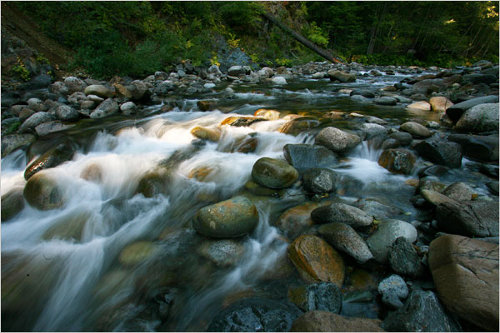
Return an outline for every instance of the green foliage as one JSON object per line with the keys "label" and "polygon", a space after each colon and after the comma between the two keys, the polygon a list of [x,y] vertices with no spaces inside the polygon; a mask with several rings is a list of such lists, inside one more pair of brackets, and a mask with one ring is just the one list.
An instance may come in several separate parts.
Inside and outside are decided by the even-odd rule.
{"label": "green foliage", "polygon": [[25,81],[29,81],[31,76],[29,71],[26,67],[24,63],[21,58],[17,57],[17,64],[12,67],[12,71],[18,75],[18,77]]}
{"label": "green foliage", "polygon": [[16,132],[20,126],[21,125],[21,121],[16,121],[12,123],[6,128],[2,134],[4,135],[8,135]]}
{"label": "green foliage", "polygon": [[276,57],[275,62],[278,66],[290,66],[292,64],[292,60],[284,58],[277,58]]}
{"label": "green foliage", "polygon": [[322,46],[322,47],[326,47],[329,41],[328,42],[328,37],[326,33],[322,31],[322,29],[316,25],[317,24],[313,21],[305,30],[306,37],[316,44]]}

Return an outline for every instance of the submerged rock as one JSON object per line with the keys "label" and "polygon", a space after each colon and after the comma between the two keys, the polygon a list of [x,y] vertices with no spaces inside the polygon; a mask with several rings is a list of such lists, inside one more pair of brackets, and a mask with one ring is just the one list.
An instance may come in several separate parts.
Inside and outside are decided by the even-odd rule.
{"label": "submerged rock", "polygon": [[121,264],[126,267],[135,266],[142,263],[148,259],[154,254],[156,247],[154,243],[149,241],[138,241],[133,243],[126,246],[121,252],[118,259]]}
{"label": "submerged rock", "polygon": [[257,226],[259,219],[258,211],[255,206],[250,200],[243,196],[237,196],[225,201],[204,207],[197,212],[193,219],[193,226],[196,231],[204,236],[216,238],[232,238],[244,236],[252,231]]}
{"label": "submerged rock", "polygon": [[291,329],[292,332],[382,332],[383,330],[381,327],[382,322],[377,319],[372,319],[352,317],[347,317],[324,311],[310,311],[295,320]]}
{"label": "submerged rock", "polygon": [[335,187],[336,176],[334,172],[329,169],[311,168],[304,172],[303,177],[303,185],[305,190],[309,193],[314,193],[318,194],[332,192]]}
{"label": "submerged rock", "polygon": [[297,181],[299,175],[296,169],[294,168],[285,161],[266,157],[262,157],[254,163],[252,170],[252,177],[255,182],[263,186],[275,189],[285,188],[290,186]]}
{"label": "submerged rock", "polygon": [[63,194],[56,181],[52,176],[43,171],[41,171],[29,178],[29,179],[25,186],[23,193],[24,197],[29,204],[34,207],[41,210],[48,210],[61,207],[64,203],[64,199]]}
{"label": "submerged rock", "polygon": [[406,149],[396,148],[398,149],[390,149],[384,150],[380,157],[379,156],[378,164],[385,168],[393,173],[411,175],[416,159],[415,155],[410,151]]}
{"label": "submerged rock", "polygon": [[293,322],[302,312],[293,304],[286,302],[281,302],[271,299],[254,298],[244,299],[233,304],[228,308],[219,313],[212,321],[206,331],[213,332],[231,332],[235,331],[246,332],[256,332],[260,331],[269,332],[283,332],[290,331]]}
{"label": "submerged rock", "polygon": [[234,240],[221,240],[213,241],[209,240],[202,243],[198,250],[200,254],[204,257],[208,259],[218,266],[223,267],[236,265],[235,264],[239,261],[243,255],[245,249],[243,244]]}
{"label": "submerged rock", "polygon": [[4,194],[1,198],[1,223],[7,221],[15,216],[24,209],[25,203],[24,205],[23,188],[15,188]]}
{"label": "submerged rock", "polygon": [[457,235],[444,235],[432,241],[429,248],[429,265],[438,294],[440,299],[449,311],[483,329],[496,332],[499,328],[499,296],[498,243],[494,244]]}
{"label": "submerged rock", "polygon": [[309,227],[313,225],[311,217],[311,211],[317,208],[319,204],[314,202],[306,202],[306,203],[293,207],[283,212],[273,225],[275,226],[283,232],[285,236],[294,239],[300,235],[304,231]]}

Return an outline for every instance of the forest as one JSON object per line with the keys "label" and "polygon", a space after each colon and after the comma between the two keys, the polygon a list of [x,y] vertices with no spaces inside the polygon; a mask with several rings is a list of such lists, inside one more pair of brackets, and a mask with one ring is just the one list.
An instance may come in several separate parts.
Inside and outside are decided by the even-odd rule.
{"label": "forest", "polygon": [[488,1],[455,2],[451,1],[401,2],[390,1],[374,2],[307,2],[303,1],[261,2],[234,1],[230,2],[105,2],[17,2],[17,7],[34,20],[45,34],[76,52],[70,67],[82,67],[92,74],[103,77],[119,74],[137,76],[163,69],[188,58],[195,66],[217,63],[219,50],[224,45],[234,48],[240,48],[258,65],[292,65],[321,60],[319,56],[296,41],[262,16],[263,12],[271,13],[287,26],[300,33],[320,47],[333,50],[347,60],[365,64],[392,65],[436,65],[446,67],[473,62],[482,58],[498,63],[498,2]]}

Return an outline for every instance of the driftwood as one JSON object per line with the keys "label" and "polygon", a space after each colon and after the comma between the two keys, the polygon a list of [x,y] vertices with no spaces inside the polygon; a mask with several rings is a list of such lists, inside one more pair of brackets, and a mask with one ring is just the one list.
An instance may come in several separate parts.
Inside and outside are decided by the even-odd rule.
{"label": "driftwood", "polygon": [[343,59],[337,55],[332,51],[325,50],[319,47],[306,38],[295,31],[286,26],[270,13],[265,12],[261,14],[274,24],[284,31],[289,34],[302,44],[315,52],[327,60],[336,63],[346,63]]}

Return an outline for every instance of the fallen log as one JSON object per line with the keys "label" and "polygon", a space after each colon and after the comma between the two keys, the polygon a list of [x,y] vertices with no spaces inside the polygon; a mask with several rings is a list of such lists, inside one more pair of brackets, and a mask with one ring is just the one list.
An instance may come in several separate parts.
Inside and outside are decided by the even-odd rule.
{"label": "fallen log", "polygon": [[274,24],[284,31],[289,34],[299,42],[305,46],[312,50],[327,60],[336,63],[346,63],[341,57],[337,55],[332,51],[325,50],[319,47],[309,40],[300,34],[293,30],[288,27],[271,14],[267,12],[263,12],[262,15]]}

